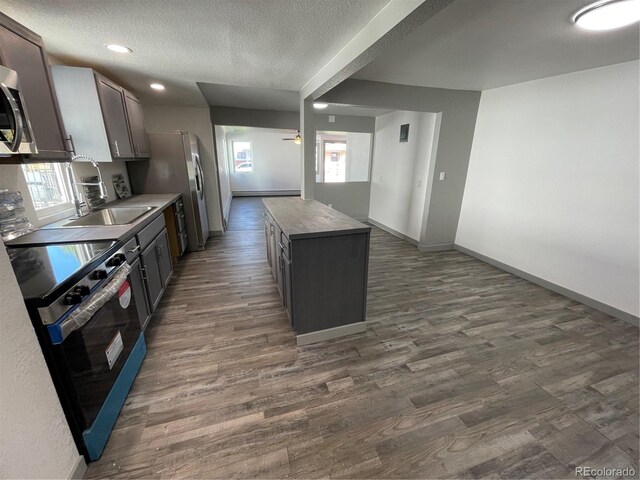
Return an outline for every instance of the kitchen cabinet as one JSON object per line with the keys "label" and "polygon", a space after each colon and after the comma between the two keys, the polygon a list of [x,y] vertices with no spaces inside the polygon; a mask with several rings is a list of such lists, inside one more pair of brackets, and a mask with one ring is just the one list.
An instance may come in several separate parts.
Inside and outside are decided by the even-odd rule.
{"label": "kitchen cabinet", "polygon": [[163,292],[163,288],[162,275],[160,269],[160,263],[157,246],[154,240],[140,255],[144,281],[151,311],[153,312],[157,308]]}
{"label": "kitchen cabinet", "polygon": [[114,158],[134,158],[134,153],[127,118],[127,112],[125,104],[124,92],[122,88],[105,77],[96,73],[96,84],[106,131],[112,156]]}
{"label": "kitchen cabinet", "polygon": [[144,124],[144,117],[141,103],[133,94],[125,90],[124,95],[125,104],[129,125],[134,156],[136,158],[150,158],[150,151]]}
{"label": "kitchen cabinet", "polygon": [[0,13],[0,64],[17,72],[24,101],[38,150],[38,154],[27,156],[17,155],[4,160],[12,162],[26,162],[67,161],[71,156],[70,148],[59,109],[49,67],[48,60],[41,37],[4,15]]}
{"label": "kitchen cabinet", "polygon": [[51,71],[66,132],[71,136],[76,153],[87,155],[99,161],[109,162],[115,159],[129,160],[149,157],[149,150],[147,141],[141,104],[135,96],[110,80],[89,68],[61,66],[52,66]]}
{"label": "kitchen cabinet", "polygon": [[168,284],[173,271],[173,265],[170,250],[167,230],[166,229],[156,238],[156,246],[158,257],[161,279],[163,287],[164,289]]}
{"label": "kitchen cabinet", "polygon": [[271,269],[291,324],[297,334],[298,346],[366,330],[366,299],[370,234],[371,228],[315,201],[298,198],[273,198],[262,199],[266,209],[265,218],[265,236],[267,244],[267,257],[271,263]]}
{"label": "kitchen cabinet", "polygon": [[136,300],[136,306],[142,330],[145,329],[149,321],[151,314],[145,289],[143,272],[141,263],[139,259],[136,259],[131,265],[131,271],[130,275],[132,291]]}

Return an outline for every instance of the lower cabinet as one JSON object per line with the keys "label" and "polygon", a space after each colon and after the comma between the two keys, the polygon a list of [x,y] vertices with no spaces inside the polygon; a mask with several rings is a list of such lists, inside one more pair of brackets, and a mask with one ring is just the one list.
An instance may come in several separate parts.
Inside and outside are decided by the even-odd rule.
{"label": "lower cabinet", "polygon": [[140,257],[143,269],[147,295],[152,313],[156,308],[159,303],[163,289],[162,276],[160,270],[160,266],[156,242],[154,241],[141,253]]}
{"label": "lower cabinet", "polygon": [[152,242],[144,249],[140,255],[140,260],[142,264],[143,277],[146,288],[151,312],[155,311],[158,305],[165,287],[168,283],[173,271],[171,255],[169,248],[168,235],[165,227]]}
{"label": "lower cabinet", "polygon": [[142,268],[140,260],[136,259],[131,265],[131,286],[134,296],[136,299],[136,306],[142,330],[145,329],[151,316],[151,312],[149,306],[147,297],[145,291]]}

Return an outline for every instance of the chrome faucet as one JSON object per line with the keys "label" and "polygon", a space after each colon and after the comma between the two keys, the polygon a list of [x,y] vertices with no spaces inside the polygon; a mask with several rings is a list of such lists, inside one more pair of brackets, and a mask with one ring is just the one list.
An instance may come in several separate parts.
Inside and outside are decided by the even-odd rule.
{"label": "chrome faucet", "polygon": [[[87,214],[81,209],[88,204],[80,200],[81,196],[78,186],[98,186],[100,191],[100,198],[106,199],[108,196],[105,183],[103,181],[98,163],[92,158],[86,155],[79,154],[77,155],[73,155],[70,161],[66,163],[67,173],[72,187],[73,201],[76,212],[76,217],[79,218]],[[90,161],[97,170],[98,174],[98,182],[96,183],[80,182],[76,181],[72,166],[72,162],[76,160],[85,160]]]}

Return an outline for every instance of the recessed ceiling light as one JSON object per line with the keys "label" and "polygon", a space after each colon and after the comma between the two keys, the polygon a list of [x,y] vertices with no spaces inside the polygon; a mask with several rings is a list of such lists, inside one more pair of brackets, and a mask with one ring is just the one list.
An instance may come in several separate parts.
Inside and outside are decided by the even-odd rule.
{"label": "recessed ceiling light", "polygon": [[165,90],[165,86],[159,83],[153,83],[149,85],[152,89],[160,91]]}
{"label": "recessed ceiling light", "polygon": [[313,105],[315,109],[324,109],[328,107],[328,104],[326,103],[319,103],[317,102],[313,104]]}
{"label": "recessed ceiling light", "polygon": [[131,49],[125,46],[114,44],[109,44],[105,45],[105,47],[110,50],[114,52],[121,53],[132,53]]}
{"label": "recessed ceiling light", "polygon": [[574,17],[574,22],[580,27],[589,30],[600,31],[613,29],[623,27],[634,23],[640,20],[640,0],[601,0],[585,7],[576,13]]}

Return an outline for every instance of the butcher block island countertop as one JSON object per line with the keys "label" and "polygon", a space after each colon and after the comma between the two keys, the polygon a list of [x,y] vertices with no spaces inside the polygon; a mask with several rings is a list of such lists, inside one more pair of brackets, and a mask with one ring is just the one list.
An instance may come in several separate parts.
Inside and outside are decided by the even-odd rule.
{"label": "butcher block island countertop", "polygon": [[155,207],[155,209],[137,219],[132,224],[105,226],[85,226],[78,228],[42,228],[36,231],[5,243],[8,246],[19,246],[61,243],[72,243],[110,240],[125,241],[134,236],[136,232],[150,223],[159,216],[163,214],[164,209],[178,200],[182,196],[178,194],[146,194],[138,195],[108,203],[104,207]]}
{"label": "butcher block island countertop", "polygon": [[351,234],[371,231],[371,227],[360,222],[334,209],[314,200],[307,200],[297,197],[282,197],[278,198],[264,198],[263,203],[281,229],[290,240],[308,237],[334,236],[344,234]]}
{"label": "butcher block island countertop", "polygon": [[366,305],[370,231],[370,227],[316,201],[290,197],[286,198],[265,198],[265,234],[267,249],[267,260],[291,324],[297,335],[299,346],[366,331]]}

